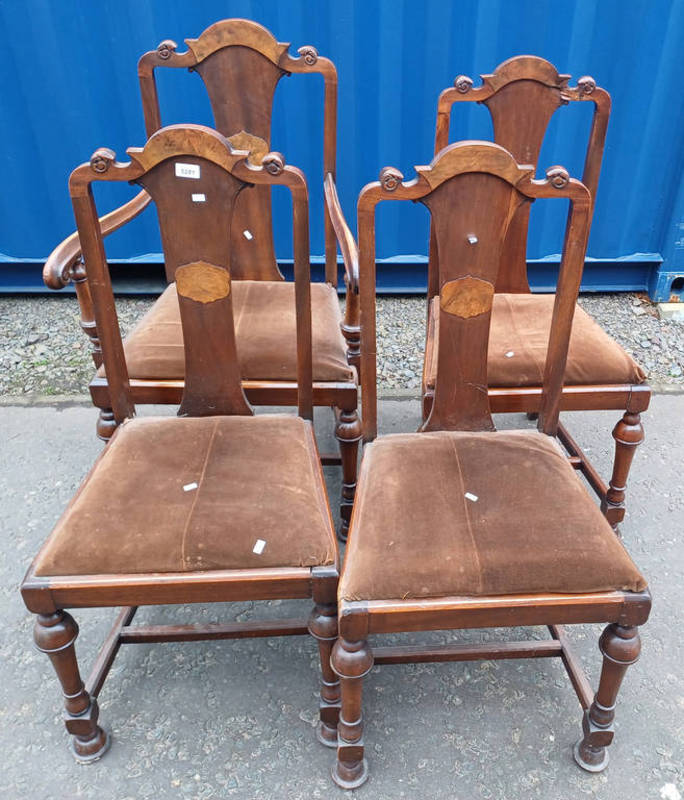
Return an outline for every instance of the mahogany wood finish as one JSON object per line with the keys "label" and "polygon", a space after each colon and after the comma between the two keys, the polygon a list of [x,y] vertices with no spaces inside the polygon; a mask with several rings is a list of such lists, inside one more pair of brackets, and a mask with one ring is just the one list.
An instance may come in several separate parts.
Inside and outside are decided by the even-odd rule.
{"label": "mahogany wood finish", "polygon": [[37,649],[49,656],[57,675],[63,690],[65,710],[65,726],[72,736],[71,743],[72,751],[77,761],[87,763],[97,760],[106,752],[110,743],[109,735],[98,725],[99,710],[97,700],[91,697],[83,684],[76,659],[74,644],[78,635],[78,626],[70,615],[61,610],[49,615],[38,614],[34,630],[34,639]]}
{"label": "mahogany wood finish", "polygon": [[[213,24],[196,39],[186,39],[187,51],[178,53],[177,43],[167,40],[139,59],[138,72],[147,133],[149,137],[163,125],[154,72],[160,68],[184,68],[199,74],[206,88],[213,111],[216,128],[239,150],[249,150],[251,163],[260,164],[270,149],[271,123],[274,92],[281,77],[296,74],[319,74],[324,79],[324,166],[326,201],[325,224],[326,283],[337,287],[337,260],[334,228],[341,213],[335,187],[337,106],[337,74],[334,64],[310,46],[300,47],[296,58],[288,54],[289,44],[277,41],[267,29],[255,22],[243,19],[227,19]],[[231,279],[283,280],[276,262],[273,240],[270,184],[260,183],[236,196],[231,230],[218,219],[213,231],[202,231],[203,240],[213,242],[215,251],[203,254],[204,260],[220,264],[225,257],[221,251],[231,249]],[[313,387],[313,405],[334,407],[340,455],[336,462],[342,465],[344,488],[341,504],[342,523],[340,535],[345,538],[354,492],[360,430],[357,414],[357,384],[352,380],[345,383],[316,383]],[[83,327],[91,342],[95,364],[102,365],[102,350],[94,319],[90,287],[82,267],[82,251],[77,234],[73,234],[55,249],[44,266],[44,281],[52,288],[62,288],[72,279],[78,295]],[[347,345],[347,363],[359,368],[359,323],[358,264],[343,245],[347,296],[344,315],[339,324]],[[242,386],[250,403],[257,405],[295,405],[298,383],[273,380],[247,382]],[[130,385],[136,403],[178,403],[178,380],[131,380]],[[96,434],[106,442],[117,428],[106,378],[96,375],[90,386],[93,402],[100,410]],[[130,202],[100,219],[101,233],[106,236],[138,215],[150,203],[150,195],[144,189]],[[163,241],[167,280],[173,281],[177,266],[183,262],[175,247],[179,232],[171,229]],[[174,202],[172,197],[155,194],[156,205]],[[277,158],[265,166],[273,172],[279,169]],[[184,235],[186,242],[193,235],[189,230]]]}
{"label": "mahogany wood finish", "polygon": [[[148,137],[162,126],[154,70],[161,68],[184,68],[199,74],[205,85],[212,108],[216,129],[229,138],[246,131],[264,140],[269,148],[273,99],[276,87],[282,77],[293,74],[318,74],[323,77],[325,86],[324,113],[324,175],[335,179],[337,96],[337,74],[334,64],[310,46],[299,47],[297,59],[289,55],[289,43],[278,42],[267,29],[255,22],[243,19],[226,19],[213,24],[196,39],[186,39],[187,51],[179,53],[175,42],[167,40],[139,59],[138,70],[145,121]],[[231,240],[234,256],[233,278],[282,279],[276,264],[272,230],[270,187],[262,186],[243,195],[236,204],[234,228]],[[337,284],[336,250],[330,221],[326,214],[326,280],[333,285]],[[246,228],[252,232],[253,240],[246,240],[242,233]]]}
{"label": "mahogany wood finish", "polygon": [[[40,554],[30,568],[20,588],[27,608],[36,614],[35,643],[51,659],[65,695],[65,721],[76,759],[87,762],[103,756],[110,739],[99,724],[97,698],[121,645],[142,642],[174,642],[251,637],[310,634],[317,640],[321,658],[322,681],[318,735],[323,744],[335,746],[340,687],[330,668],[330,651],[337,632],[336,597],[338,573],[331,519],[315,442],[310,438],[308,448],[316,494],[325,508],[333,561],[305,567],[280,567],[137,573],[138,564],[131,563],[129,572],[113,574],[45,574],[39,570]],[[245,186],[287,185],[293,194],[299,379],[295,388],[300,416],[311,420],[311,327],[309,283],[307,186],[303,174],[276,155],[263,162],[279,164],[276,170],[248,163],[246,151],[234,150],[222,134],[201,126],[172,126],[156,132],[143,148],[129,148],[130,163],[118,163],[110,150],[97,150],[90,162],[75,169],[70,178],[70,189],[92,294],[93,308],[105,366],[114,421],[120,424],[135,415],[134,392],[129,381],[92,187],[94,181],[130,181],[147,187],[157,206],[162,230],[167,242],[183,228],[183,192],[176,191],[175,164],[189,162],[209,176],[212,191],[202,208],[202,224],[209,229],[219,218],[229,230],[236,197]],[[246,425],[255,423],[238,374],[231,302],[230,249],[218,250],[218,264],[191,257],[194,251],[206,257],[202,238],[180,239],[173,242],[181,262],[176,272],[187,363],[187,380],[179,388],[180,416],[242,416]],[[262,600],[284,598],[310,598],[315,605],[310,619],[200,625],[132,626],[137,606],[146,605]],[[73,648],[79,630],[66,608],[123,606],[84,685]],[[116,445],[118,430],[84,485]],[[147,421],[173,428],[183,423],[174,417]],[[282,505],[283,520],[288,518],[287,502]],[[109,489],[100,481],[100,493]]]}
{"label": "mahogany wood finish", "polygon": [[[428,431],[493,431],[491,413],[498,397],[485,391],[488,329],[498,261],[507,241],[508,228],[523,204],[536,198],[565,198],[570,205],[543,385],[532,396],[539,415],[539,435],[560,436],[559,411],[562,406],[564,368],[590,224],[591,202],[589,190],[560,167],[549,170],[546,179],[535,180],[533,165],[518,165],[508,152],[495,143],[464,142],[445,147],[427,167],[416,167],[417,178],[408,182],[393,168],[382,169],[379,182],[368,184],[359,195],[358,216],[360,262],[362,385],[364,442],[372,442],[377,436],[375,262],[375,206],[384,199],[422,201],[430,210],[436,246],[440,254],[439,294],[440,378],[430,413],[420,429]],[[577,763],[585,769],[602,769],[606,763],[605,747],[611,742],[615,698],[626,667],[637,659],[636,628],[647,620],[651,603],[648,591],[619,591],[451,596],[424,596],[413,598],[350,600],[339,586],[339,638],[332,652],[332,667],[340,678],[341,692],[337,759],[331,776],[339,786],[349,789],[362,785],[368,774],[363,738],[362,685],[373,665],[500,658],[561,657],[585,714],[584,736],[575,751]],[[416,631],[528,626],[547,625],[551,640],[474,645],[458,643],[428,647],[414,645],[371,647],[372,635]],[[569,643],[563,624],[609,622],[601,641],[605,665],[595,698]],[[364,514],[359,506],[353,518],[343,582],[358,562],[351,559],[349,550],[365,536]],[[620,441],[628,441],[632,436],[621,430]],[[575,468],[580,468],[579,458],[573,454]],[[581,529],[568,533],[581,538]],[[420,541],[430,541],[423,531]],[[369,476],[362,471],[362,484]]]}
{"label": "mahogany wood finish", "polygon": [[[161,114],[155,80],[155,69],[166,67],[186,68],[199,73],[208,92],[217,129],[232,139],[247,131],[270,143],[273,98],[276,87],[282,77],[294,74],[320,74],[324,80],[324,175],[326,199],[325,234],[326,282],[337,287],[337,266],[335,234],[336,216],[339,205],[335,186],[336,168],[337,73],[333,62],[322,56],[310,45],[298,48],[298,59],[289,55],[289,43],[277,42],[269,31],[257,23],[243,19],[229,19],[215,23],[194,40],[186,40],[189,50],[178,54],[176,43],[168,40],[140,58],[138,69],[147,133],[151,134],[161,126]],[[247,278],[282,279],[276,264],[272,232],[270,187],[255,187],[256,191],[245,193],[238,200],[231,242],[236,262],[233,274],[234,279]],[[357,280],[358,271],[345,248],[341,247],[344,265],[347,296],[341,330],[347,342],[349,363],[358,367],[359,313]],[[247,241],[241,233],[248,228],[255,236]]]}
{"label": "mahogany wood finish", "polygon": [[[611,107],[611,96],[589,76],[580,77],[575,86],[569,85],[570,75],[560,74],[554,66],[544,59],[526,55],[512,58],[500,64],[492,74],[482,75],[482,84],[476,87],[470,77],[461,75],[439,95],[435,140],[435,155],[448,145],[450,120],[454,105],[464,102],[475,102],[486,106],[493,122],[494,141],[507,149],[519,163],[537,166],[544,135],[553,114],[562,106],[574,102],[593,102],[594,110],[586,151],[582,181],[590,193],[593,213]],[[625,414],[613,433],[616,443],[614,469],[610,492],[598,491],[596,482],[590,480],[600,499],[606,516],[616,530],[625,513],[624,502],[627,479],[634,451],[644,438],[638,414],[647,408],[650,400],[650,388],[646,385],[565,385],[561,401],[561,410],[578,410],[621,409]],[[529,293],[526,258],[530,203],[522,202],[510,221],[495,280],[496,292]],[[507,388],[505,398],[500,387],[489,386],[492,411],[536,413],[534,392],[527,388]],[[434,230],[431,231],[428,277],[428,299],[438,294],[440,265]],[[428,417],[435,392],[423,379],[424,418]],[[587,478],[595,472],[586,455],[576,446],[574,453],[581,461],[580,468]],[[431,348],[434,332],[429,324],[427,348]],[[622,432],[630,427],[627,444]],[[492,395],[498,393],[495,404]]]}
{"label": "mahogany wood finish", "polygon": [[[554,66],[542,58],[531,56],[518,56],[504,62],[491,74],[482,76],[482,86],[475,86],[469,77],[461,75],[455,79],[454,86],[446,89],[439,95],[435,141],[435,155],[449,144],[449,126],[454,103],[475,102],[486,106],[492,119],[495,142],[508,150],[520,164],[532,164],[536,169],[544,136],[551,118],[559,107],[575,101],[587,101],[594,104],[594,113],[586,153],[582,181],[589,190],[593,207],[598,184],[611,105],[610,95],[589,76],[582,76],[574,87],[569,85],[570,75],[559,74]],[[530,207],[529,203],[520,206],[510,223],[500,269],[496,281],[496,292],[530,292],[526,266],[527,235]],[[438,290],[439,255],[431,245],[429,272],[429,295],[434,296]]]}
{"label": "mahogany wood finish", "polygon": [[606,627],[600,639],[600,649],[603,655],[603,663],[598,690],[583,719],[583,738],[576,744],[574,752],[577,763],[586,770],[592,772],[600,772],[607,766],[609,754],[606,748],[611,744],[614,734],[615,703],[618,692],[628,666],[635,663],[639,657],[641,646],[637,628],[632,626],[624,626],[613,623]]}

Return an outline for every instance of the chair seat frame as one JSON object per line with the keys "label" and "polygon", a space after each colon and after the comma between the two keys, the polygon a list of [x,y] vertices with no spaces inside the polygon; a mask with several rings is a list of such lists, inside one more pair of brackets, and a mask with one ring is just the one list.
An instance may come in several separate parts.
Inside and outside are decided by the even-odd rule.
{"label": "chair seat frame", "polygon": [[[490,413],[510,408],[507,402],[522,403],[519,392],[507,390],[480,391],[487,383],[486,347],[496,271],[489,262],[502,252],[508,223],[514,217],[520,195],[537,198],[565,197],[571,201],[543,385],[526,390],[526,399],[539,414],[539,435],[554,435],[564,444],[573,468],[587,469],[575,443],[559,424],[559,413],[566,398],[577,397],[574,388],[564,397],[562,391],[571,327],[589,230],[590,200],[586,187],[558,166],[548,170],[546,180],[534,180],[534,167],[516,165],[511,155],[494,143],[464,142],[444,148],[428,167],[416,167],[417,179],[404,183],[400,172],[388,166],[381,171],[379,181],[363,187],[358,204],[362,340],[362,387],[364,442],[371,442],[377,435],[375,264],[375,205],[384,200],[421,200],[429,207],[444,256],[439,272],[440,318],[440,357],[443,371],[430,412],[420,430],[494,431]],[[640,648],[638,629],[649,617],[651,599],[648,590],[638,592],[616,591],[398,599],[348,600],[343,595],[338,598],[339,637],[332,651],[332,665],[342,684],[337,757],[331,773],[335,784],[350,790],[363,784],[369,776],[363,737],[362,682],[375,665],[490,659],[560,657],[583,710],[583,734],[574,751],[577,764],[588,771],[601,771],[607,764],[607,746],[612,742],[615,701],[626,668],[637,660]],[[547,626],[551,640],[512,641],[493,644],[397,645],[372,647],[368,639],[377,634],[524,626]],[[463,209],[455,204],[455,193],[436,196],[436,192],[453,180],[472,179],[475,172],[506,181],[514,188],[509,199],[500,193],[491,203],[478,246],[486,249],[466,259],[469,221],[458,218]],[[563,625],[607,622],[599,644],[604,659],[598,690],[594,695]],[[351,548],[355,537],[364,535],[360,513],[356,511],[351,524]],[[600,478],[590,470],[585,473],[596,491],[601,489]],[[347,555],[345,570],[353,563]],[[447,369],[457,362],[460,369]]]}
{"label": "chair seat frame", "polygon": [[[188,69],[203,75],[214,111],[216,128],[239,150],[251,149],[257,163],[269,150],[273,92],[280,77],[295,74],[319,74],[324,80],[324,132],[323,153],[325,188],[325,280],[337,288],[338,278],[336,241],[329,206],[338,204],[336,186],[337,73],[334,63],[308,45],[299,48],[296,56],[289,55],[289,43],[278,42],[264,26],[246,19],[226,19],[209,26],[197,39],[187,39],[188,50],[179,53],[177,43],[165,39],[157,48],[142,55],[137,66],[147,135],[152,136],[162,125],[155,71],[164,68]],[[358,382],[354,378],[346,382],[326,382],[315,385],[314,405],[332,407],[335,418],[335,434],[340,454],[324,453],[323,464],[341,466],[343,476],[340,506],[341,523],[339,536],[345,539],[354,498],[361,431],[358,415]],[[43,278],[48,287],[59,290],[73,281],[81,311],[81,326],[91,342],[93,360],[98,369],[102,363],[102,347],[78,234],[74,233],[56,247],[44,265]],[[268,231],[257,237],[264,263],[272,262],[267,274],[254,275],[235,264],[233,278],[282,278],[276,264],[272,242],[270,186],[258,186],[259,196],[236,208],[236,231],[255,227],[255,212]],[[346,342],[348,363],[359,370],[359,335],[358,265],[342,247],[346,300],[340,328]],[[251,403],[269,406],[296,405],[296,385],[264,380],[244,382]],[[107,442],[116,428],[106,378],[95,376],[89,387],[94,404],[100,410],[96,428],[98,437]],[[143,189],[129,202],[99,219],[101,234],[107,236],[133,220],[151,204],[149,194]],[[131,381],[135,403],[178,403],[177,381]],[[230,94],[228,104],[220,94],[226,84],[217,78],[225,68],[244,69],[241,59],[247,58],[256,76],[254,89]],[[238,234],[231,241],[239,256],[246,241]],[[215,76],[202,70],[217,70]],[[258,117],[258,131],[252,127]]]}
{"label": "chair seat frame", "polygon": [[[28,609],[37,614],[34,637],[38,649],[50,657],[63,689],[66,726],[76,760],[86,763],[99,759],[109,747],[110,737],[99,724],[98,696],[122,644],[311,634],[318,642],[322,674],[317,735],[321,743],[334,748],[339,707],[339,684],[328,662],[337,631],[336,598],[338,572],[336,563],[311,567],[209,570],[191,572],[55,575],[36,574],[41,554],[37,555],[22,584],[22,596]],[[191,159],[207,172],[213,195],[198,223],[210,229],[234,207],[234,198],[245,185],[285,185],[292,192],[295,277],[298,380],[286,388],[301,417],[311,420],[313,414],[307,187],[303,174],[274,153],[259,166],[249,161],[249,152],[233,149],[227,139],[207,127],[191,125],[166,127],[154,134],[143,148],[130,148],[131,163],[118,163],[112,151],[102,148],[70,175],[70,190],[93,295],[96,327],[103,339],[103,358],[108,378],[106,389],[112,401],[114,422],[118,425],[135,415],[135,394],[128,376],[103,241],[92,193],[93,181],[151,181],[157,198],[172,198],[163,213],[160,207],[160,223],[178,226],[179,199],[172,193],[174,159]],[[185,346],[186,380],[172,388],[182,416],[253,415],[240,380],[234,331],[229,269],[197,260],[177,267],[179,306]],[[308,619],[181,625],[131,625],[139,606],[283,599],[313,599],[314,608]],[[79,627],[66,609],[88,607],[122,607],[87,679],[83,682],[74,650]],[[309,452],[320,487],[325,484],[313,435]],[[100,458],[105,458],[118,437],[119,428]],[[188,253],[187,242],[177,245],[176,256]],[[217,246],[217,252],[229,262],[229,256]]]}
{"label": "chair seat frame", "polygon": [[[74,715],[67,709],[65,720],[68,732],[78,736],[81,727],[75,728],[72,721],[75,716],[88,716],[97,723],[97,699],[122,645],[312,635],[328,655],[336,638],[334,611],[336,606],[337,568],[328,567],[233,570],[215,570],[198,573],[126,574],[48,578],[36,576],[32,568],[22,583],[22,596],[28,609],[38,615],[37,629],[40,649],[48,654],[69,649],[73,657],[63,673],[58,673],[61,681],[70,680],[81,685],[86,708],[80,715]],[[258,601],[312,598],[316,606],[309,617],[272,620],[174,625],[131,625],[139,606]],[[78,631],[75,621],[64,609],[121,607],[86,679],[82,681],[73,650]],[[328,674],[321,691],[317,737],[328,747],[336,747],[336,728],[339,711],[339,688]],[[105,742],[97,739],[98,746],[71,748],[76,758],[87,763],[104,755],[109,746],[108,734]],[[41,628],[53,628],[56,620],[69,628],[71,633],[69,645],[59,642],[55,651]],[[92,738],[93,730],[87,730],[86,743]]]}
{"label": "chair seat frame", "polygon": [[[611,105],[610,95],[590,75],[581,76],[574,87],[569,84],[571,76],[559,73],[551,63],[541,58],[525,55],[509,59],[498,66],[493,73],[481,76],[482,84],[478,86],[466,75],[456,76],[453,86],[442,91],[438,100],[435,134],[435,155],[448,145],[452,111],[462,103],[473,102],[487,106],[493,121],[494,141],[507,149],[519,162],[532,164],[536,168],[545,132],[551,118],[559,107],[574,102],[593,103],[594,109],[586,150],[582,181],[591,193],[592,214],[595,205]],[[598,476],[588,457],[562,425],[558,437],[596,492],[604,512],[615,530],[624,518],[627,478],[636,449],[645,438],[640,415],[650,405],[651,389],[646,383],[630,384],[564,385],[560,406],[563,411],[590,410],[618,410],[624,412],[612,431],[615,444],[613,471],[607,486]],[[521,209],[512,222],[507,239],[507,253],[496,283],[496,292],[530,293],[526,272],[526,247],[530,207]],[[523,412],[531,418],[540,411],[535,399],[541,395],[541,387],[490,387],[489,391],[493,411],[498,413]],[[431,233],[428,287],[428,314],[430,314],[430,300],[438,290],[439,259]],[[428,418],[435,390],[428,386],[424,373],[422,395],[424,420]],[[426,347],[433,347],[430,339]]]}

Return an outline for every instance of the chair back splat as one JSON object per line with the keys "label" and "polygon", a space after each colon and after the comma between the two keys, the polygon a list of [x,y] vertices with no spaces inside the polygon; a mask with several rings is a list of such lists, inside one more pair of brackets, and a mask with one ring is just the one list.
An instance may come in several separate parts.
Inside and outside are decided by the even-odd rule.
{"label": "chair back splat", "polygon": [[293,198],[298,403],[300,416],[312,419],[312,373],[308,201],[306,180],[300,169],[286,165],[279,153],[264,154],[258,165],[251,162],[247,151],[236,150],[222,134],[200,125],[178,125],[160,129],[150,138],[144,148],[129,148],[130,163],[118,163],[112,150],[97,150],[89,162],[76,168],[70,178],[70,190],[99,333],[115,419],[118,424],[135,413],[107,263],[92,190],[94,181],[127,181],[144,187],[156,205],[165,259],[171,280],[176,280],[185,350],[185,386],[179,414],[194,416],[252,414],[242,389],[236,349],[231,300],[232,249],[228,238],[236,212],[236,200],[243,190],[274,185],[288,186]]}
{"label": "chair back splat", "polygon": [[375,292],[375,205],[385,199],[420,201],[429,208],[439,263],[438,287],[440,298],[438,379],[433,406],[422,430],[493,430],[487,388],[487,350],[492,303],[497,275],[505,252],[509,227],[519,209],[537,198],[564,198],[570,201],[569,212],[545,370],[539,429],[548,434],[555,435],[573,315],[580,283],[590,223],[591,203],[588,189],[559,166],[548,169],[545,180],[535,180],[533,165],[518,165],[508,151],[496,144],[485,142],[464,142],[448,146],[427,166],[416,167],[417,178],[405,184],[399,171],[388,166],[380,172],[380,180],[363,188],[358,203],[358,223],[360,258],[362,385],[364,440],[369,442],[377,435]]}
{"label": "chair back splat", "polygon": [[[589,101],[594,103],[594,112],[586,151],[582,181],[589,191],[593,210],[598,184],[611,105],[610,95],[589,76],[580,77],[576,86],[569,86],[570,75],[560,74],[550,62],[538,57],[525,55],[512,58],[500,64],[492,74],[482,76],[482,85],[475,87],[471,78],[461,74],[455,79],[454,86],[444,90],[439,96],[435,142],[435,154],[448,145],[451,113],[455,103],[473,101],[486,106],[491,116],[495,142],[508,150],[520,164],[530,164],[536,169],[545,133],[551,118],[559,107],[574,101]],[[530,291],[527,275],[526,255],[530,205],[524,202],[518,206],[509,226],[499,274],[496,280],[496,292],[526,293]],[[429,268],[429,298],[438,292],[439,256],[435,248],[434,233],[431,237]]]}
{"label": "chair back splat", "polygon": [[[196,39],[186,39],[187,51],[179,53],[175,42],[167,40],[139,59],[138,72],[147,133],[149,137],[162,126],[160,108],[154,72],[159,67],[186,68],[199,74],[205,85],[213,112],[215,127],[239,149],[253,149],[245,146],[252,137],[258,137],[266,143],[264,153],[270,149],[271,126],[274,92],[281,77],[294,73],[317,73],[323,76],[325,84],[324,113],[324,174],[335,176],[337,80],[336,68],[328,58],[320,57],[313,46],[300,47],[297,58],[288,55],[289,43],[279,43],[266,28],[250,20],[228,19],[213,24]],[[231,273],[234,279],[282,280],[276,261],[273,237],[270,186],[258,185],[237,199],[231,235],[232,262]],[[331,221],[325,213],[326,281],[337,285],[336,245]],[[170,281],[173,273],[167,263],[167,276]]]}

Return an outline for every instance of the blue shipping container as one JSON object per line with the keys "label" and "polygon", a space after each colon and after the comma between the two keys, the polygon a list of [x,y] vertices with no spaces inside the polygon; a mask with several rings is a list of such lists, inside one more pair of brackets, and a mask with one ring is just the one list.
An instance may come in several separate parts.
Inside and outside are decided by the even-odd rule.
{"label": "blue shipping container", "polygon": [[[431,159],[437,95],[461,72],[476,77],[514,54],[531,53],[548,59],[574,79],[589,73],[613,95],[613,109],[589,249],[591,288],[648,288],[661,299],[681,288],[684,271],[684,153],[681,43],[684,39],[684,2],[680,0],[458,0],[317,2],[310,0],[209,0],[193,3],[176,0],[0,0],[4,53],[0,117],[2,193],[0,201],[0,283],[21,285],[21,273],[10,268],[23,260],[37,264],[75,227],[65,184],[70,170],[101,146],[111,147],[124,159],[126,147],[145,142],[136,70],[137,57],[166,37],[177,41],[196,36],[217,19],[240,15],[260,22],[293,48],[310,43],[336,63],[339,75],[338,178],[341,202],[353,228],[358,190],[387,164],[398,167],[409,180],[415,166]],[[295,76],[281,82],[276,93],[272,146],[307,172],[312,198],[312,254],[323,254],[322,193],[322,79],[310,76]],[[427,211],[405,204],[385,204],[378,213],[378,259],[393,259],[387,267],[397,287],[415,288],[417,271],[404,266],[424,263],[427,250]],[[591,104],[572,104],[556,113],[543,147],[539,170],[558,162],[580,176]],[[164,123],[189,121],[211,123],[210,111],[199,76],[175,70],[158,76]],[[541,203],[533,216],[528,253],[537,285],[553,283],[553,255],[560,251],[565,210],[562,203]],[[111,260],[154,261],[160,247],[154,214],[149,212],[107,240]],[[491,126],[487,109],[469,104],[454,109],[451,139],[491,137]],[[290,206],[286,191],[274,198],[278,258],[291,258]],[[133,195],[132,187],[101,187],[101,210],[108,210]]]}

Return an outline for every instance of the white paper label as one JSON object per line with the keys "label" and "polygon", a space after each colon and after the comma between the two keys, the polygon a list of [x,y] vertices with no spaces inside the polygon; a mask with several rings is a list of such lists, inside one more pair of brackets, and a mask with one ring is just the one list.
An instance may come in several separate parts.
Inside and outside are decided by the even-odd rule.
{"label": "white paper label", "polygon": [[200,177],[200,166],[196,164],[176,163],[175,166],[175,173],[176,177],[184,178],[199,179]]}
{"label": "white paper label", "polygon": [[198,484],[196,482],[192,482],[183,486],[183,490],[186,492],[194,490],[198,488]]}
{"label": "white paper label", "polygon": [[253,234],[248,230],[244,230],[243,233],[244,238],[245,238],[248,240],[252,240],[253,238]]}
{"label": "white paper label", "polygon": [[191,197],[193,202],[205,202],[206,198],[205,194],[201,193],[193,193]]}
{"label": "white paper label", "polygon": [[465,498],[473,502],[474,502],[478,501],[478,496],[471,493],[470,492],[466,492],[464,496],[465,496]]}
{"label": "white paper label", "polygon": [[252,551],[256,554],[261,554],[265,548],[266,542],[265,540],[257,539]]}

